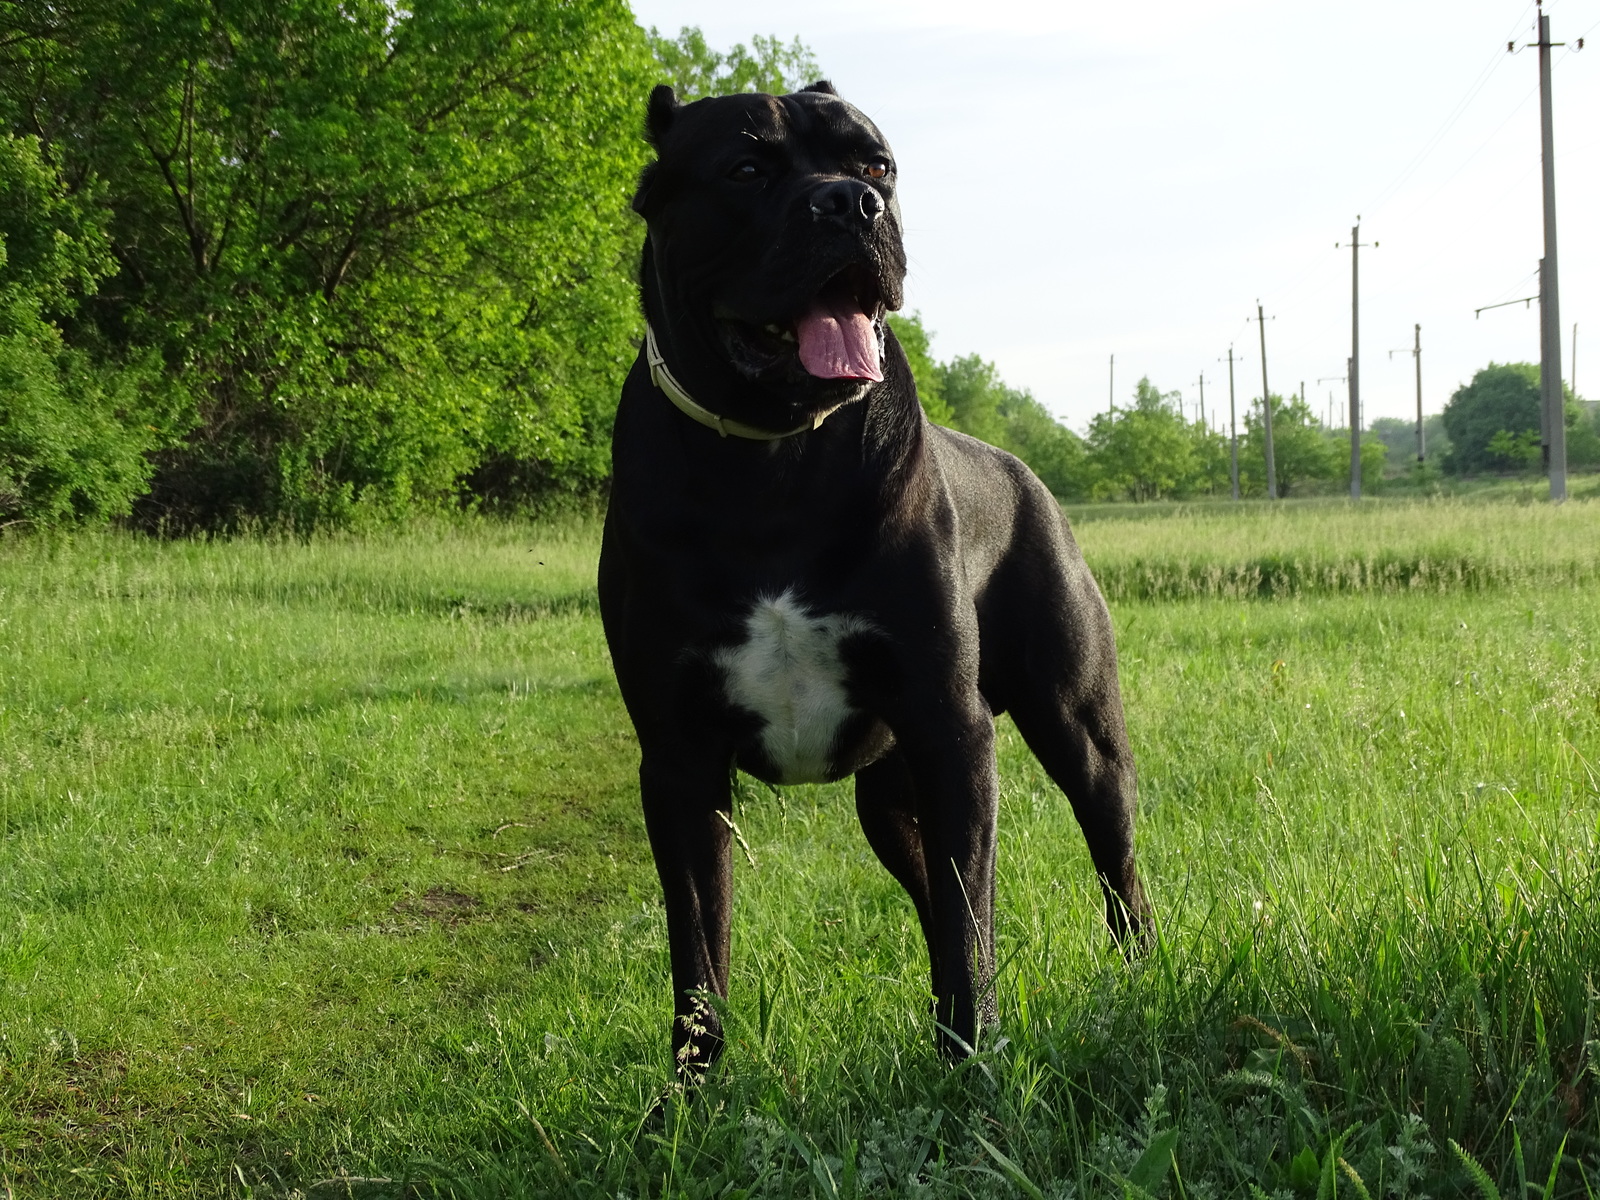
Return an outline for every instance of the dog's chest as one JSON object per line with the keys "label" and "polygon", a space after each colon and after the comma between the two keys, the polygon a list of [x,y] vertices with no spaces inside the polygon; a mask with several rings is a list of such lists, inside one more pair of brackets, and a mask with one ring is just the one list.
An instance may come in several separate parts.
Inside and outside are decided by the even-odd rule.
{"label": "dog's chest", "polygon": [[828,779],[841,727],[854,712],[846,687],[846,669],[841,657],[841,645],[847,638],[872,631],[871,623],[847,614],[814,614],[789,591],[758,600],[745,619],[745,641],[719,650],[715,659],[722,669],[728,700],[755,715],[764,723],[759,736],[761,748],[782,783],[820,782]]}

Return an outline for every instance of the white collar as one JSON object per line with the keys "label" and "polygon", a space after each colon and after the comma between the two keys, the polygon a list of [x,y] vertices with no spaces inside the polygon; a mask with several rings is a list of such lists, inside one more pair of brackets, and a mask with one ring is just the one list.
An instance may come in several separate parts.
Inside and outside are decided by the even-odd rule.
{"label": "white collar", "polygon": [[645,350],[652,383],[663,392],[678,409],[698,423],[715,430],[723,437],[731,436],[748,439],[770,441],[783,439],[805,431],[819,428],[825,419],[843,405],[836,405],[820,412],[807,423],[787,431],[772,431],[727,418],[706,408],[695,401],[670,372],[659,349],[652,326],[646,321]]}

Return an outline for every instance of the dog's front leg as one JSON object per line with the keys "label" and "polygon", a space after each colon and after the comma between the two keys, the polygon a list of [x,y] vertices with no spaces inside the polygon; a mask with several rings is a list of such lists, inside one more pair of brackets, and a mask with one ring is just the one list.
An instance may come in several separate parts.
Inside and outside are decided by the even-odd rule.
{"label": "dog's front leg", "polygon": [[724,1039],[720,1017],[704,998],[706,993],[727,997],[730,947],[731,868],[730,847],[731,760],[728,756],[645,747],[640,772],[642,802],[649,838],[664,894],[675,1003],[671,1040],[677,1074],[687,1083],[697,1082],[722,1051]]}
{"label": "dog's front leg", "polygon": [[963,1057],[974,1047],[980,1020],[992,1023],[997,1016],[991,981],[994,961],[993,926],[998,785],[995,766],[993,718],[974,688],[970,694],[897,737],[915,782],[918,815],[931,902],[932,929],[925,929],[930,947],[937,947],[932,964],[938,1046],[949,1057]]}

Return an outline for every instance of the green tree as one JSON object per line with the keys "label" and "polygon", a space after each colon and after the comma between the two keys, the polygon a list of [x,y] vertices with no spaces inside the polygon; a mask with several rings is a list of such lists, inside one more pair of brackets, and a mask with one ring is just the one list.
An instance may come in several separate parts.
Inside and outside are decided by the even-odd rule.
{"label": "green tree", "polygon": [[1371,421],[1369,432],[1386,447],[1388,460],[1400,462],[1415,460],[1417,445],[1415,420],[1385,417]]}
{"label": "green tree", "polygon": [[1059,497],[1087,496],[1089,488],[1087,453],[1082,439],[1061,424],[1028,392],[1005,385],[995,365],[972,353],[935,366],[936,394],[949,409],[948,425],[1018,456]]}
{"label": "green tree", "polygon": [[[1385,463],[1398,466],[1401,470],[1414,470],[1416,466],[1416,425],[1413,418],[1378,418],[1371,423],[1369,433],[1386,447]],[[1445,429],[1442,413],[1425,415],[1424,426],[1426,456],[1430,469],[1444,460],[1452,444]],[[1363,446],[1367,443],[1364,435]]]}
{"label": "green tree", "polygon": [[45,525],[72,519],[102,519],[125,515],[146,487],[151,467],[146,452],[170,441],[175,431],[171,415],[161,410],[152,362],[98,363],[65,345],[57,322],[72,316],[80,297],[113,269],[100,214],[89,197],[72,198],[52,167],[42,159],[36,139],[0,134],[0,526],[21,522]]}
{"label": "green tree", "polygon": [[1531,431],[1537,436],[1540,426],[1539,368],[1529,363],[1491,364],[1475,373],[1471,382],[1455,390],[1444,409],[1444,423],[1453,447],[1445,465],[1449,471],[1464,472],[1499,469],[1505,460],[1489,446],[1496,434],[1503,432],[1513,436]]}
{"label": "green tree", "polygon": [[1030,392],[1006,387],[998,409],[1003,428],[1003,446],[1023,460],[1056,496],[1066,499],[1086,499],[1092,487],[1092,468],[1084,440],[1058,421]]}
{"label": "green tree", "polygon": [[983,441],[1002,447],[1005,441],[1004,420],[1001,409],[1005,396],[1005,388],[994,365],[974,353],[956,358],[937,366],[938,392],[951,412],[950,425]]}
{"label": "green tree", "polygon": [[930,420],[943,425],[949,425],[953,415],[949,406],[943,399],[940,371],[931,353],[931,335],[923,325],[919,311],[910,314],[890,313],[886,319],[905,353],[917,388],[919,400]]}
{"label": "green tree", "polygon": [[943,364],[934,360],[931,349],[932,334],[924,327],[919,313],[889,315],[889,323],[906,354],[923,408],[931,421],[960,430],[1016,455],[1059,497],[1078,497],[1088,495],[1086,451],[1082,439],[1061,424],[1027,391],[1009,387],[1001,379],[995,365],[976,355],[961,356]]}
{"label": "green tree", "polygon": [[1568,406],[1569,413],[1566,446],[1569,466],[1580,467],[1591,467],[1600,466],[1600,404],[1575,399]]}
{"label": "green tree", "polygon": [[648,32],[649,47],[660,70],[684,103],[711,96],[745,92],[784,94],[796,91],[822,78],[822,72],[812,52],[797,37],[787,43],[774,36],[754,35],[749,48],[737,43],[726,52],[711,48],[699,27],[683,27],[676,38],[665,37],[653,25]]}
{"label": "green tree", "polygon": [[[1471,382],[1458,388],[1444,408],[1444,424],[1452,445],[1444,467],[1455,473],[1505,469],[1517,456],[1505,457],[1516,436],[1531,432],[1537,439],[1541,432],[1540,368],[1532,363],[1491,364],[1476,372]],[[1576,447],[1569,445],[1569,462],[1588,462],[1589,442],[1582,432],[1582,409],[1570,390],[1563,385],[1565,420],[1569,441],[1577,440]],[[1490,449],[1496,435],[1504,431],[1513,441],[1502,440]]]}
{"label": "green tree", "polygon": [[[1371,494],[1379,490],[1383,482],[1388,451],[1386,446],[1377,438],[1364,436],[1359,447],[1363,494]],[[1344,461],[1348,466],[1348,443],[1347,439],[1341,444],[1345,450]]]}
{"label": "green tree", "polygon": [[[1295,395],[1286,399],[1273,395],[1274,463],[1279,495],[1286,496],[1311,485],[1333,481],[1348,471],[1348,437],[1331,433],[1322,426],[1308,405]],[[1246,419],[1246,430],[1240,446],[1241,490],[1250,495],[1266,495],[1265,438],[1259,399],[1255,400]],[[1363,442],[1362,457],[1363,487],[1375,486],[1381,477],[1383,444],[1375,439]]]}
{"label": "green tree", "polygon": [[634,354],[638,325],[632,280],[638,233],[626,203],[646,150],[638,133],[640,104],[654,73],[644,37],[621,0],[408,0],[84,0],[49,6],[0,0],[0,126],[37,135],[73,189],[97,197],[120,272],[64,328],[68,341],[96,353],[127,354],[148,345],[188,393],[195,426],[182,445],[160,457],[154,511],[206,523],[257,512],[306,523],[452,498],[467,480],[510,488],[603,478],[617,382]]}
{"label": "green tree", "polygon": [[1205,476],[1206,457],[1198,452],[1197,438],[1177,409],[1178,392],[1162,393],[1145,377],[1136,383],[1133,406],[1097,415],[1092,419],[1087,442],[1096,468],[1092,491],[1097,498],[1125,498],[1137,501],[1160,499],[1192,491]]}

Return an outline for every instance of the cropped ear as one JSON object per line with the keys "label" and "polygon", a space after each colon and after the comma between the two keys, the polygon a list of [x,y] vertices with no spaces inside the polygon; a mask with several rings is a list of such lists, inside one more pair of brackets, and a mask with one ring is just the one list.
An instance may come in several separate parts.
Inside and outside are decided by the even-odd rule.
{"label": "cropped ear", "polygon": [[676,93],[670,85],[663,84],[655,87],[650,94],[647,107],[646,126],[647,136],[652,143],[658,145],[669,129],[680,106]]}
{"label": "cropped ear", "polygon": [[832,84],[827,80],[819,80],[801,90],[803,91],[819,93],[836,96],[839,94]]}

